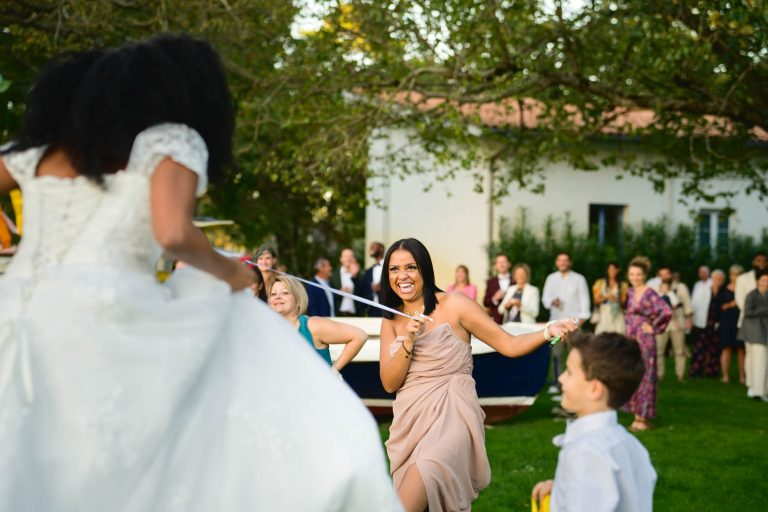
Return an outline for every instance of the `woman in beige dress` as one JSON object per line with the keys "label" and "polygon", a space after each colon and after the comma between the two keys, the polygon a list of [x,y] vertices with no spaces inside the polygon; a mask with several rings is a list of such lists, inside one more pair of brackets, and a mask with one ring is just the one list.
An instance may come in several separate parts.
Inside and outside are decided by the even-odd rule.
{"label": "woman in beige dress", "polygon": [[435,286],[434,272],[428,251],[420,241],[411,238],[398,241],[390,247],[384,259],[382,281],[382,303],[410,315],[428,315],[429,319],[414,320],[386,313],[381,329],[380,375],[385,390],[398,393],[392,407],[394,416],[386,446],[395,486],[406,511],[469,511],[472,502],[490,482],[490,468],[485,450],[483,421],[485,416],[479,404],[472,375],[471,335],[475,335],[503,355],[517,357],[531,352],[554,337],[563,336],[578,327],[573,320],[550,322],[544,330],[520,336],[510,335],[494,322],[478,304],[459,293],[445,293]]}

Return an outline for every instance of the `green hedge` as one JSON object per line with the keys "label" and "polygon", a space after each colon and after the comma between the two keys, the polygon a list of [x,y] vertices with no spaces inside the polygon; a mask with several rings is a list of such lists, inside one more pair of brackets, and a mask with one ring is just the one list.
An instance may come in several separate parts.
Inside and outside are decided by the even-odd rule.
{"label": "green hedge", "polygon": [[697,247],[697,231],[692,225],[679,224],[670,231],[664,218],[651,222],[644,221],[638,226],[624,226],[621,242],[611,244],[607,242],[601,246],[595,238],[586,233],[576,232],[573,221],[568,215],[558,221],[550,215],[542,226],[530,226],[525,209],[522,209],[515,220],[503,218],[500,223],[500,240],[488,248],[489,258],[500,252],[507,254],[513,263],[526,263],[532,268],[532,283],[542,289],[546,276],[554,270],[554,260],[557,253],[563,251],[572,255],[574,270],[584,275],[590,285],[598,278],[603,276],[608,262],[615,259],[622,265],[624,280],[627,261],[637,255],[644,255],[650,259],[655,270],[659,265],[666,264],[681,274],[681,280],[690,285],[696,280],[697,268],[704,263],[712,269],[719,268],[726,271],[731,264],[737,263],[746,268],[750,267],[752,255],[756,250],[768,248],[768,230],[764,229],[759,242],[751,237],[730,233],[728,247],[719,247],[713,255],[711,249]]}

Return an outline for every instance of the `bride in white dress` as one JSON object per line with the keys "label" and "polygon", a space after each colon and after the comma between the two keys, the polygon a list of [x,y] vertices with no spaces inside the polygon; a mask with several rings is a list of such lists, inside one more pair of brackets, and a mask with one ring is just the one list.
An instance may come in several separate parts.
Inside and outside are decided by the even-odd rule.
{"label": "bride in white dress", "polygon": [[[401,510],[386,469],[377,426],[354,393],[334,376],[291,326],[253,297],[241,292],[253,280],[251,270],[216,253],[190,222],[196,198],[205,190],[208,178],[220,177],[230,157],[233,122],[231,100],[218,58],[210,45],[185,37],[163,36],[115,50],[80,54],[51,66],[31,90],[26,121],[17,140],[0,155],[0,193],[20,186],[24,199],[24,236],[17,253],[0,282],[0,511],[250,511]],[[153,268],[161,248],[196,267],[179,270],[164,286],[155,282]]]}

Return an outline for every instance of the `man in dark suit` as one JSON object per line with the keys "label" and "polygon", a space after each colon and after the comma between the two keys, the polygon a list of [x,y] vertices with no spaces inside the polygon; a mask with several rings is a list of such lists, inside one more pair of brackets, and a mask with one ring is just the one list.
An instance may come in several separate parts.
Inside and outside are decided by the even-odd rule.
{"label": "man in dark suit", "polygon": [[[385,252],[385,246],[380,242],[372,242],[369,248],[369,256],[374,259],[374,263],[366,272],[363,281],[364,297],[379,304],[379,296],[381,289],[381,280],[383,265],[383,259]],[[367,307],[367,316],[372,317],[382,317],[381,310],[373,307]]]}
{"label": "man in dark suit", "polygon": [[335,309],[333,295],[330,291],[330,280],[332,272],[332,268],[329,259],[320,257],[315,264],[315,274],[312,280],[322,286],[325,290],[314,286],[305,286],[308,297],[308,301],[307,316],[313,316],[330,317],[335,316]]}
{"label": "man in dark suit", "polygon": [[504,254],[498,254],[495,258],[494,264],[496,275],[487,281],[483,304],[486,308],[489,315],[493,318],[496,323],[501,324],[503,321],[503,315],[498,312],[498,306],[511,282],[511,278],[510,273],[511,263],[508,257]]}
{"label": "man in dark suit", "polygon": [[[363,276],[360,271],[360,266],[355,257],[353,250],[349,248],[346,248],[341,251],[339,269],[333,273],[330,283],[333,288],[362,297],[364,294]],[[364,316],[363,305],[350,298],[343,298],[337,295],[334,297],[336,316]]]}

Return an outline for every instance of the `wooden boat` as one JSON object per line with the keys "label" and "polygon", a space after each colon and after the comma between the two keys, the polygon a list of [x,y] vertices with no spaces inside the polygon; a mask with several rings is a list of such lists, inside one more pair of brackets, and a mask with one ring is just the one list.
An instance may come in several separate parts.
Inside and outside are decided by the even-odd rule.
{"label": "wooden boat", "polygon": [[[550,349],[546,344],[530,354],[519,358],[506,358],[481,341],[473,337],[471,341],[474,364],[473,374],[480,404],[486,413],[486,424],[500,422],[521,413],[533,404],[546,379]],[[341,371],[345,381],[352,387],[372,413],[379,419],[391,418],[394,395],[385,391],[379,378],[379,338],[381,318],[334,318],[335,320],[357,326],[368,333],[369,339],[355,359]],[[502,327],[511,334],[522,334],[539,330],[544,326],[508,323]],[[334,360],[343,351],[343,345],[330,345],[331,355]]]}

